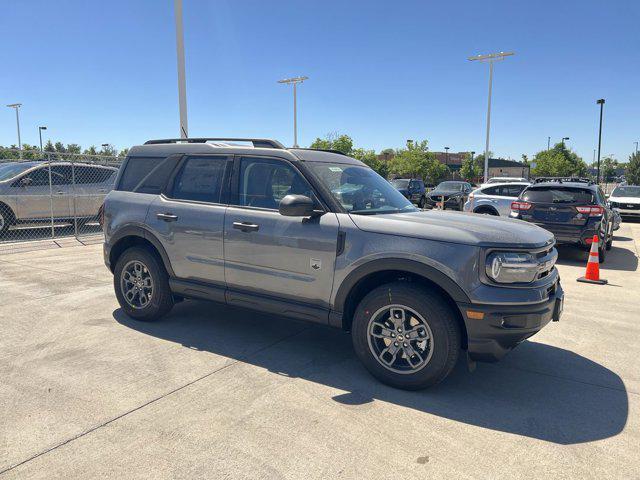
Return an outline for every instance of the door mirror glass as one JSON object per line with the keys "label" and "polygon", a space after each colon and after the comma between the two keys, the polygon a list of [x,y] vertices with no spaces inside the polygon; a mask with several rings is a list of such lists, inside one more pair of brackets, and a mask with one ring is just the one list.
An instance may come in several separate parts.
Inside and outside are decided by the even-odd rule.
{"label": "door mirror glass", "polygon": [[294,194],[289,194],[282,198],[279,204],[279,213],[284,216],[302,217],[306,217],[314,215],[314,203],[312,199],[307,196]]}

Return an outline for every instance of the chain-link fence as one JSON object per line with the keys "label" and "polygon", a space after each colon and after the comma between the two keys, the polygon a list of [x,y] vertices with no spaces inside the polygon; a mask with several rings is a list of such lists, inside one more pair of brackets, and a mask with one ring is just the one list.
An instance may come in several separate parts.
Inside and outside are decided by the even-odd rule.
{"label": "chain-link fence", "polygon": [[44,245],[63,238],[74,238],[82,239],[102,236],[100,217],[104,198],[113,187],[122,158],[106,156],[0,149],[0,254],[25,249],[25,242]]}

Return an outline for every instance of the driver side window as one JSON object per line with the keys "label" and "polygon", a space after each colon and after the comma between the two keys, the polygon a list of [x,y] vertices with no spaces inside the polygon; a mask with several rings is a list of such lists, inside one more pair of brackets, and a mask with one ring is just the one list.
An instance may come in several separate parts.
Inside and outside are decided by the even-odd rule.
{"label": "driver side window", "polygon": [[238,205],[245,206],[278,210],[279,203],[286,195],[293,194],[304,195],[313,198],[312,188],[300,173],[287,163],[277,160],[262,158],[245,157],[240,159],[239,185]]}
{"label": "driver side window", "polygon": [[[42,167],[28,173],[24,175],[18,180],[11,185],[15,187],[25,186],[29,187],[40,186],[49,186],[49,175],[47,167]],[[25,179],[29,179],[28,184],[23,183]],[[52,176],[53,178],[53,171]]]}

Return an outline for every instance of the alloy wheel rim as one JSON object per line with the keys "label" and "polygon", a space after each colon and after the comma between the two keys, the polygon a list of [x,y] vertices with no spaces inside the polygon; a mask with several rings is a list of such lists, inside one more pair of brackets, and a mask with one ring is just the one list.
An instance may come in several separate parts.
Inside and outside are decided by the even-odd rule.
{"label": "alloy wheel rim", "polygon": [[433,350],[433,334],[424,317],[411,308],[404,305],[393,304],[382,307],[371,316],[368,324],[367,333],[369,347],[376,360],[385,368],[395,373],[404,374],[410,374],[415,373],[425,367],[432,358]]}
{"label": "alloy wheel rim", "polygon": [[148,269],[145,264],[138,260],[132,260],[125,265],[122,271],[121,278],[121,291],[128,305],[136,309],[144,309],[149,305],[153,297],[154,287],[153,279]]}

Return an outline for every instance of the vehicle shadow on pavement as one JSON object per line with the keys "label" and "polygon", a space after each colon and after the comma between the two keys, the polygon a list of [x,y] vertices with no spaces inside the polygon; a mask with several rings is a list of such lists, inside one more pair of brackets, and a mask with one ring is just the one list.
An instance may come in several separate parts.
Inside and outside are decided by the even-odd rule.
{"label": "vehicle shadow on pavement", "polygon": [[[626,248],[617,247],[614,238],[614,243],[610,251],[608,251],[605,261],[600,266],[601,269],[625,271],[636,271],[638,268],[638,259],[634,252]],[[579,248],[570,246],[563,245],[557,247],[558,253],[558,258],[557,263],[561,265],[586,267],[588,256],[588,252]]]}
{"label": "vehicle shadow on pavement", "polygon": [[[128,328],[196,350],[206,351],[266,369],[276,374],[328,386],[346,392],[332,397],[338,408],[367,408],[371,401],[381,401],[478,427],[515,434],[565,445],[594,441],[614,436],[623,430],[628,416],[628,400],[625,385],[616,373],[582,356],[567,350],[531,341],[524,342],[498,364],[478,364],[475,373],[468,372],[462,356],[454,371],[442,384],[423,391],[409,392],[387,387],[370,376],[355,356],[349,334],[338,330],[206,302],[185,301],[174,308],[170,315],[156,323],[139,322],[128,317],[119,309],[112,314],[115,320]],[[423,428],[441,428],[441,421]]]}

